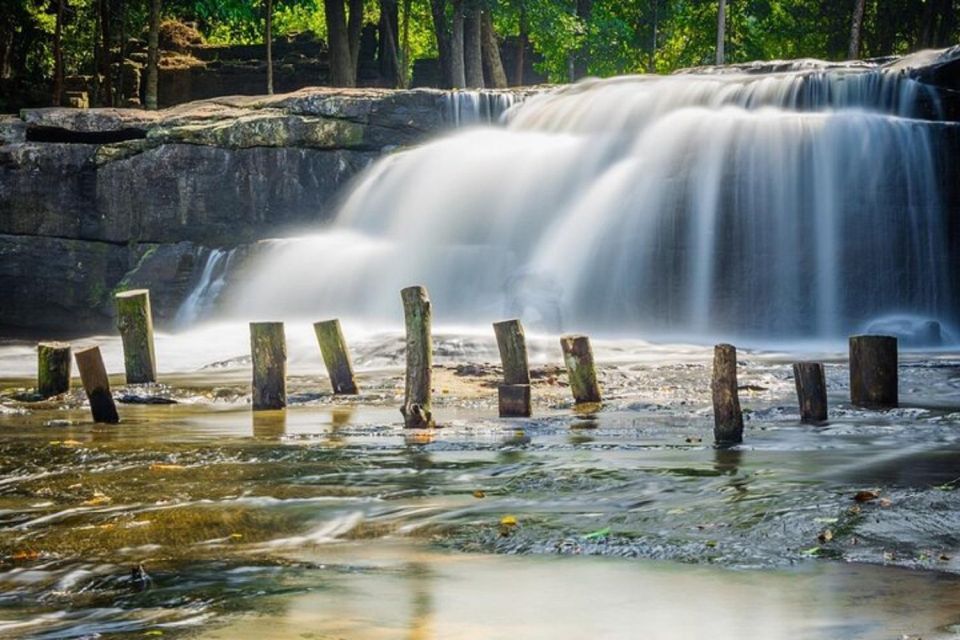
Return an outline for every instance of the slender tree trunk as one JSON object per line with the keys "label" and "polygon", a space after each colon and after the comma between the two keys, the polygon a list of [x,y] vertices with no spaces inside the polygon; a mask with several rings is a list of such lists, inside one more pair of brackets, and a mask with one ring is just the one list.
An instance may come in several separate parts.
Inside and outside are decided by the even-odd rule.
{"label": "slender tree trunk", "polygon": [[723,65],[725,62],[725,48],[726,0],[719,0],[717,32],[716,59],[716,65]]}
{"label": "slender tree trunk", "polygon": [[938,48],[943,48],[952,44],[952,36],[956,29],[956,15],[953,0],[941,0],[941,4],[940,19],[934,44]]}
{"label": "slender tree trunk", "polygon": [[500,53],[500,44],[493,23],[491,10],[483,11],[482,20],[482,52],[484,60],[485,82],[486,86],[499,89],[507,87],[507,80]]}
{"label": "slender tree trunk", "polygon": [[56,22],[53,47],[54,57],[54,76],[52,102],[52,106],[60,106],[62,98],[63,82],[64,73],[63,64],[62,37],[62,33],[64,6],[64,0],[59,0],[57,6]]}
{"label": "slender tree trunk", "polygon": [[656,59],[658,36],[659,0],[652,0],[652,32],[650,58],[649,60],[647,72],[650,73],[656,73]]}
{"label": "slender tree trunk", "polygon": [[865,10],[865,0],[855,0],[851,25],[851,33],[848,54],[848,59],[853,60],[860,58],[862,27]]}
{"label": "slender tree trunk", "polygon": [[378,52],[379,63],[381,76],[390,80],[391,86],[396,87],[400,86],[401,70],[400,54],[397,44],[397,35],[399,18],[398,13],[398,5],[396,0],[380,0],[380,14]]}
{"label": "slender tree trunk", "polygon": [[589,31],[592,14],[593,4],[593,0],[577,0],[576,9],[576,15],[584,26],[584,40],[580,47],[574,54],[572,80],[578,80],[587,76],[589,69]]}
{"label": "slender tree trunk", "polygon": [[154,110],[158,109],[158,70],[159,48],[159,27],[161,8],[161,0],[151,0],[150,9],[148,43],[147,73],[146,78],[145,100],[147,109]]}
{"label": "slender tree trunk", "polygon": [[446,14],[446,0],[431,0],[431,9],[440,62],[442,82],[446,88],[452,87],[453,68],[451,36],[447,25]]}
{"label": "slender tree trunk", "polygon": [[410,50],[409,35],[410,17],[412,0],[404,0],[403,5],[402,44],[400,54],[401,55],[400,66],[401,71],[398,86],[403,89],[408,87],[408,77],[410,61]]}
{"label": "slender tree trunk", "polygon": [[[932,44],[935,17],[934,0],[926,0],[923,11],[921,15],[920,29],[916,44],[916,48],[929,48]],[[860,0],[856,0],[858,5],[861,4]]]}
{"label": "slender tree trunk", "polygon": [[515,69],[514,84],[517,86],[523,86],[525,77],[526,53],[529,42],[529,37],[525,2],[520,0],[519,15],[519,25],[517,47],[515,59]]}
{"label": "slender tree trunk", "polygon": [[482,11],[478,8],[472,8],[465,13],[464,24],[464,60],[466,87],[484,89],[482,45]]}
{"label": "slender tree trunk", "polygon": [[355,68],[352,63],[352,56],[343,0],[324,0],[325,16],[328,33],[328,49],[330,72],[330,84],[334,86],[345,87],[355,86],[356,82]]}
{"label": "slender tree trunk", "polygon": [[349,0],[349,13],[347,27],[350,51],[350,56],[353,78],[353,83],[349,86],[355,86],[358,72],[359,55],[361,35],[363,24],[363,0]]}
{"label": "slender tree trunk", "polygon": [[450,82],[452,88],[464,88],[466,85],[465,64],[464,27],[464,15],[463,0],[452,0],[454,9],[452,26],[451,31],[451,42],[450,49],[451,63],[450,67],[451,71]]}
{"label": "slender tree trunk", "polygon": [[274,91],[273,63],[272,40],[272,26],[273,4],[272,0],[265,0],[265,44],[266,54],[267,94],[272,95]]}
{"label": "slender tree trunk", "polygon": [[112,24],[110,8],[110,0],[100,0],[101,10],[101,23],[102,46],[101,59],[102,67],[101,71],[103,78],[103,93],[104,91],[103,104],[106,106],[114,106],[114,100],[112,78],[112,65],[111,40]]}

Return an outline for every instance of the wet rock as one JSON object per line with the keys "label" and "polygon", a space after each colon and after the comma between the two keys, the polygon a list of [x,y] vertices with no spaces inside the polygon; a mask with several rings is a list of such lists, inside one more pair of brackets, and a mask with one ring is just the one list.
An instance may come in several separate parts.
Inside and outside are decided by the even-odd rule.
{"label": "wet rock", "polygon": [[152,405],[166,405],[179,404],[176,400],[167,397],[151,395],[125,394],[116,399],[119,402],[125,404]]}

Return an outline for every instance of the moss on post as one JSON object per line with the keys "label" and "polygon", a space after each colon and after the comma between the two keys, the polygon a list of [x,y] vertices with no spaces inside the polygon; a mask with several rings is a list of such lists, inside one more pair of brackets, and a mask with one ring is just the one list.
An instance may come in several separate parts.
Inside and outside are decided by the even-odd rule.
{"label": "moss on post", "polygon": [[314,328],[324,362],[335,394],[348,395],[356,395],[358,392],[351,361],[339,320],[334,319],[315,323]]}
{"label": "moss on post", "polygon": [[524,330],[520,320],[514,319],[495,323],[493,325],[501,358],[505,385],[530,385],[529,369]]}
{"label": "moss on post", "polygon": [[560,337],[564,360],[567,369],[570,387],[576,404],[595,403],[601,402],[601,395],[597,380],[593,356],[589,338],[581,335],[569,335]]}
{"label": "moss on post", "polygon": [[743,438],[743,420],[738,393],[736,348],[732,345],[726,344],[715,345],[711,386],[714,414],[714,434],[716,444],[725,445],[741,443]]}
{"label": "moss on post", "polygon": [[850,389],[851,401],[854,405],[867,408],[888,408],[898,406],[898,341],[896,337],[875,335],[862,335],[849,338]]}
{"label": "moss on post", "polygon": [[819,423],[827,420],[828,414],[827,394],[824,367],[822,363],[814,362],[800,362],[792,364],[802,423]]}
{"label": "moss on post", "polygon": [[411,286],[400,291],[403,303],[406,332],[406,365],[405,398],[401,410],[406,428],[428,428],[434,426],[431,405],[432,366],[431,305],[426,289],[421,286]]}
{"label": "moss on post", "polygon": [[250,323],[250,333],[252,364],[252,402],[254,411],[280,409],[286,407],[286,346],[283,322],[262,322],[260,323]]}
{"label": "moss on post", "polygon": [[117,324],[123,344],[126,379],[128,384],[156,383],[156,366],[151,308],[148,289],[119,292],[115,296],[117,311]]}
{"label": "moss on post", "polygon": [[95,346],[76,351],[74,355],[80,375],[89,403],[94,422],[114,424],[119,422],[119,418],[114,400],[111,393],[109,381],[99,347]]}
{"label": "moss on post", "polygon": [[65,393],[70,390],[70,384],[72,361],[71,347],[69,343],[55,342],[40,342],[38,346],[38,363],[37,392],[42,398],[47,398]]}

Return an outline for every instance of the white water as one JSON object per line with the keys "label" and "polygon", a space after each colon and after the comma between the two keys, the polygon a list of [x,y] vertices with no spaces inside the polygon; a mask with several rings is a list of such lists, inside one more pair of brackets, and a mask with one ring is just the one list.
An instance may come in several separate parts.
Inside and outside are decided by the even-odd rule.
{"label": "white water", "polygon": [[[521,315],[530,327],[547,331],[576,330],[643,335],[832,339],[890,313],[953,320],[943,205],[936,180],[934,136],[941,124],[913,118],[915,107],[930,100],[922,86],[900,74],[807,65],[800,71],[765,76],[728,74],[619,78],[585,83],[532,98],[507,112],[504,125],[468,127],[422,147],[387,157],[367,171],[331,225],[296,238],[271,241],[235,287],[228,286],[219,305],[236,319],[345,317],[371,324],[399,324],[399,289],[415,282],[428,286],[439,322],[484,325],[507,316]],[[455,112],[493,112],[507,104],[475,105],[472,98],[451,101]]]}

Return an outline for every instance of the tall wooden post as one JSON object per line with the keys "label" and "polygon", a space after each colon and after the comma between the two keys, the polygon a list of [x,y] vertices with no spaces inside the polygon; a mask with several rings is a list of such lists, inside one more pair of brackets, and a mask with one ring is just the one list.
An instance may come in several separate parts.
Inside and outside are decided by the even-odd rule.
{"label": "tall wooden post", "polygon": [[826,421],[828,414],[827,393],[824,368],[823,364],[815,362],[799,362],[792,365],[801,417],[801,421],[805,423],[816,423]]}
{"label": "tall wooden post", "polygon": [[314,328],[324,362],[335,394],[348,395],[354,395],[358,393],[351,360],[338,318],[315,323]]}
{"label": "tall wooden post", "polygon": [[715,443],[723,445],[741,443],[743,438],[743,419],[738,394],[736,349],[733,345],[725,344],[715,345],[712,379],[712,394],[714,414],[714,427]]}
{"label": "tall wooden post", "polygon": [[122,339],[127,384],[151,383],[156,382],[156,364],[154,347],[153,328],[149,291],[142,289],[117,293],[115,297],[117,309],[117,325]]}
{"label": "tall wooden post", "polygon": [[431,408],[432,363],[431,306],[426,289],[421,286],[411,286],[400,291],[403,303],[406,332],[406,366],[405,399],[401,409],[406,428],[428,428],[434,426]]}
{"label": "tall wooden post", "polygon": [[857,406],[869,408],[886,408],[898,406],[898,342],[896,337],[875,335],[862,335],[849,338],[850,384],[851,403]]}
{"label": "tall wooden post", "polygon": [[252,398],[253,410],[283,409],[286,405],[286,346],[283,322],[261,322],[259,323],[250,323],[250,336],[253,374],[252,381]]}
{"label": "tall wooden post", "polygon": [[47,398],[65,393],[70,390],[70,384],[72,360],[71,347],[69,343],[55,342],[40,342],[38,346],[38,373],[37,392],[42,398]]}
{"label": "tall wooden post", "polygon": [[597,379],[591,345],[588,337],[580,335],[567,335],[560,338],[564,361],[567,369],[570,387],[576,404],[593,403],[601,403],[601,395]]}
{"label": "tall wooden post", "polygon": [[111,393],[109,381],[99,347],[95,346],[76,351],[74,355],[80,375],[89,403],[94,422],[115,424],[119,422],[119,418],[114,400]]}
{"label": "tall wooden post", "polygon": [[504,377],[504,383],[498,387],[499,413],[501,417],[529,417],[532,412],[529,368],[523,327],[519,319],[513,319],[493,324],[500,354]]}

